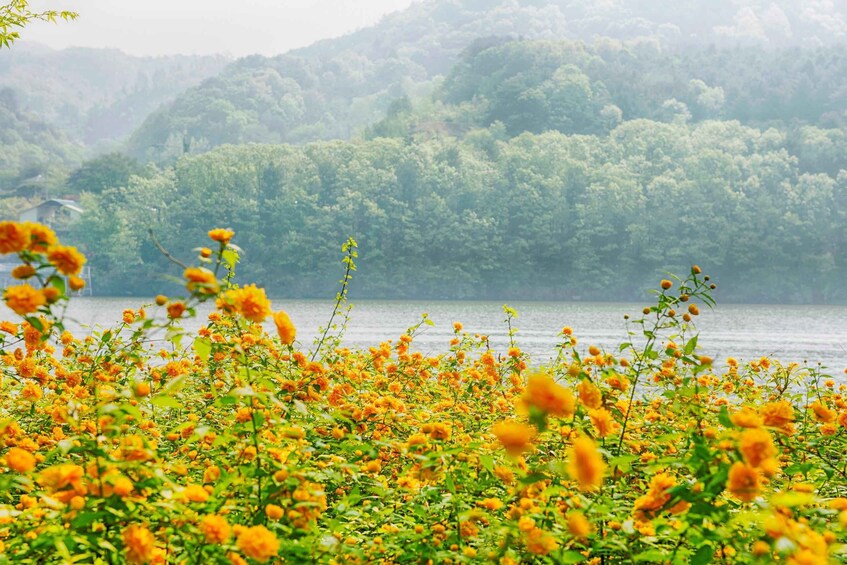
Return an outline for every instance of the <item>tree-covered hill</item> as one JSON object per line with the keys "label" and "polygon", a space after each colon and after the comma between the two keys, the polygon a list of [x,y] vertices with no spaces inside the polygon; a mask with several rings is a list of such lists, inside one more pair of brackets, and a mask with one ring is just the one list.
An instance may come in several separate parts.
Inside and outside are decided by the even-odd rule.
{"label": "tree-covered hill", "polygon": [[[0,87],[15,90],[21,108],[77,140],[89,146],[122,140],[140,124],[157,106],[169,101],[186,89],[219,72],[229,62],[224,56],[195,56],[135,57],[114,49],[74,48],[57,50],[20,41],[11,53],[0,53]],[[0,130],[9,126],[0,121]]]}
{"label": "tree-covered hill", "polygon": [[311,46],[272,58],[254,56],[232,63],[217,76],[188,91],[150,116],[132,137],[129,150],[137,158],[168,159],[187,151],[198,152],[223,143],[268,142],[303,142],[322,139],[345,139],[384,116],[392,101],[406,95],[413,98],[430,89],[431,80],[448,73],[469,45],[481,38],[496,36],[532,39],[567,39],[594,42],[603,37],[638,43],[647,43],[662,48],[684,45],[728,47],[747,45],[769,48],[829,45],[847,39],[846,9],[843,5],[823,2],[798,3],[785,0],[739,4],[730,0],[690,0],[682,2],[622,0],[590,3],[567,0],[427,0],[384,18],[379,24],[341,38],[322,41]]}
{"label": "tree-covered hill", "polygon": [[795,48],[768,50],[746,47],[728,49],[683,47],[659,49],[651,45],[632,46],[613,41],[590,45],[565,41],[510,41],[504,38],[491,38],[472,44],[446,78],[433,99],[440,107],[424,100],[414,112],[412,103],[389,113],[386,119],[370,128],[368,136],[406,136],[422,128],[422,124],[442,121],[462,128],[485,127],[500,121],[510,135],[556,130],[568,133],[605,133],[624,120],[644,118],[665,121],[683,120],[732,119],[753,126],[795,127],[805,125],[842,128],[847,122],[847,57],[843,47]]}
{"label": "tree-covered hill", "polygon": [[721,300],[847,301],[843,281],[847,273],[847,171],[831,175],[817,167],[827,153],[844,154],[847,146],[839,131],[807,127],[802,146],[791,148],[781,131],[752,129],[732,121],[709,121],[693,124],[633,120],[619,125],[607,135],[523,134],[508,140],[498,128],[472,130],[461,141],[450,137],[415,140],[381,138],[365,142],[320,142],[298,147],[287,145],[251,145],[223,147],[199,156],[187,156],[152,178],[131,177],[127,187],[89,196],[74,236],[98,272],[100,291],[117,294],[153,292],[147,281],[172,268],[152,244],[146,230],[152,228],[165,246],[187,260],[191,254],[183,242],[202,239],[209,226],[232,227],[245,253],[241,271],[276,295],[332,297],[339,274],[339,246],[349,235],[359,239],[361,255],[353,294],[372,297],[630,299],[664,269],[681,270],[698,261],[721,282]]}

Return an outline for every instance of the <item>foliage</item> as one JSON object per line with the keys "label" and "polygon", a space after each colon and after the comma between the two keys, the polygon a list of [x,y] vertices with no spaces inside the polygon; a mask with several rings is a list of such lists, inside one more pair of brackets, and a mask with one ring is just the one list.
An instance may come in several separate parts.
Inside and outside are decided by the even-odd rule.
{"label": "foliage", "polygon": [[0,6],[0,48],[4,47],[9,48],[20,36],[19,29],[34,21],[39,21],[55,22],[61,20],[69,21],[77,18],[78,14],[71,11],[58,11],[54,10],[38,11],[31,11],[28,0],[12,0]]}
{"label": "foliage", "polygon": [[134,175],[143,175],[146,171],[136,160],[121,153],[110,153],[85,162],[77,169],[71,173],[66,183],[68,188],[76,193],[87,192],[100,193],[109,188],[118,188],[126,185],[130,177]]}
{"label": "foliage", "polygon": [[[230,229],[216,229],[184,272],[185,294],[124,312],[118,325],[80,337],[61,330],[63,289],[53,286],[52,302],[21,311],[25,321],[1,323],[4,373],[0,419],[4,472],[0,477],[0,562],[257,563],[271,562],[520,563],[824,563],[845,560],[847,504],[843,454],[847,411],[841,386],[815,366],[782,365],[768,358],[719,364],[699,350],[695,322],[701,308],[712,306],[713,282],[694,265],[684,277],[662,280],[651,305],[628,322],[630,340],[615,351],[579,347],[571,328],[562,328],[558,357],[547,367],[533,367],[514,340],[515,311],[504,307],[513,342],[506,352],[493,349],[487,339],[454,324],[455,336],[440,353],[426,355],[414,349],[416,334],[432,322],[425,318],[398,338],[361,352],[318,343],[311,355],[297,342],[288,316],[274,315],[277,337],[261,326],[272,310],[262,288],[234,283],[239,254]],[[31,246],[38,226],[3,224],[0,245],[43,274],[31,291],[46,299],[54,269],[67,270],[68,252],[58,261],[56,241],[42,251]],[[217,306],[196,336],[181,331],[179,323],[197,303],[212,300]],[[18,307],[23,292],[8,288],[3,298]],[[354,243],[348,241],[346,266],[352,267]]]}

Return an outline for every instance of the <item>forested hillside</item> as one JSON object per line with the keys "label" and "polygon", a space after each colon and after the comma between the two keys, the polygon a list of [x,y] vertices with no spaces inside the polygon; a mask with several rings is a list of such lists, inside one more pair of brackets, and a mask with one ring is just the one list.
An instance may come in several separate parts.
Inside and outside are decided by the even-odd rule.
{"label": "forested hillside", "polygon": [[184,249],[183,241],[200,239],[210,224],[232,227],[246,252],[241,271],[273,293],[289,296],[331,296],[337,283],[339,244],[351,234],[359,240],[361,254],[354,289],[358,296],[595,299],[631,298],[663,269],[681,270],[697,260],[721,281],[723,300],[835,301],[847,299],[843,282],[847,269],[847,172],[832,176],[818,170],[813,157],[821,151],[819,139],[838,139],[828,150],[844,152],[844,138],[810,127],[799,157],[790,151],[784,134],[774,129],[762,131],[731,122],[708,121],[695,125],[637,120],[624,123],[605,136],[566,135],[556,132],[507,138],[498,128],[472,131],[462,140],[447,138],[413,142],[385,139],[354,143],[315,143],[304,147],[248,145],[224,148],[178,161],[177,166],[149,179],[133,178],[126,189],[108,191],[84,203],[89,212],[75,231],[111,293],[151,293],[145,281],[169,269],[167,262],[149,242],[148,227],[171,249]]}
{"label": "forested hillside", "polygon": [[[601,38],[651,44],[656,48],[685,45],[729,47],[752,45],[761,48],[810,47],[835,44],[847,38],[846,12],[843,6],[821,2],[799,4],[785,0],[739,4],[730,1],[642,2],[627,0],[592,3],[561,0],[428,0],[385,18],[377,26],[272,58],[255,56],[237,61],[220,73],[153,114],[132,137],[129,150],[136,158],[169,159],[183,151],[199,152],[223,143],[268,142],[300,143],[320,139],[345,139],[383,116],[392,101],[407,95],[413,98],[428,91],[433,78],[447,74],[468,46],[478,39],[494,36],[533,39],[568,39],[594,42]],[[755,60],[738,59],[740,64],[756,64]],[[187,148],[181,144],[185,137],[192,141]]]}

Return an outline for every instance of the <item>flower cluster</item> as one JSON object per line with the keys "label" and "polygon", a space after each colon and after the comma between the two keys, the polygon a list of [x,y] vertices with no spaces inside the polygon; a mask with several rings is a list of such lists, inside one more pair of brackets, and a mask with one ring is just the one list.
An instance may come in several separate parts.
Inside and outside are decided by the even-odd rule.
{"label": "flower cluster", "polygon": [[[556,361],[536,368],[515,342],[504,352],[456,322],[453,340],[439,353],[415,351],[416,334],[428,318],[397,339],[355,352],[324,336],[310,350],[297,342],[295,325],[283,310],[274,312],[263,288],[234,284],[233,232],[214,229],[209,235],[216,249],[199,248],[198,265],[184,269],[185,297],[158,297],[154,304],[126,311],[114,327],[78,337],[64,331],[40,288],[31,291],[45,298],[34,310],[22,308],[23,321],[1,323],[0,436],[0,562],[224,563],[622,563],[641,562],[824,563],[838,559],[847,536],[847,479],[842,458],[847,442],[847,388],[813,367],[789,366],[767,358],[719,363],[699,353],[693,319],[711,300],[711,284],[696,267],[685,280],[663,281],[642,318],[630,322],[631,339],[614,355],[593,346],[580,350],[571,328],[563,329]],[[0,223],[0,250],[17,253],[46,285],[82,263],[42,227]],[[217,305],[202,328],[188,339],[178,324],[207,299]],[[11,286],[6,295],[39,302]]]}

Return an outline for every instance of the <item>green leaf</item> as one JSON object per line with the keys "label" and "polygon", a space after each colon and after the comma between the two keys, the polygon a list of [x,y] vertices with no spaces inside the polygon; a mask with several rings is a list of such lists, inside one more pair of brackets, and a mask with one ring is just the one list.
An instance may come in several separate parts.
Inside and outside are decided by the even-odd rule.
{"label": "green leaf", "polygon": [[695,350],[697,345],[698,339],[696,335],[690,339],[686,344],[684,348],[684,355],[688,355],[692,354]]}
{"label": "green leaf", "polygon": [[718,419],[721,424],[725,427],[732,427],[733,425],[729,415],[729,413],[726,405],[722,405],[720,411],[718,415]]}
{"label": "green leaf", "polygon": [[231,246],[222,252],[221,257],[224,262],[230,270],[234,268],[240,258],[238,254]]}
{"label": "green leaf", "polygon": [[668,557],[668,553],[662,550],[656,549],[651,549],[641,553],[635,557],[635,561],[640,562],[650,562],[657,563],[666,561]]}
{"label": "green leaf", "polygon": [[160,395],[152,398],[151,403],[156,406],[164,408],[182,409],[182,404],[174,398],[170,396],[164,395]]}
{"label": "green leaf", "polygon": [[714,548],[709,544],[701,545],[691,558],[690,563],[693,565],[705,565],[712,562],[714,554]]}
{"label": "green leaf", "polygon": [[199,337],[194,340],[194,349],[196,354],[204,361],[208,361],[211,351],[211,343],[208,339]]}
{"label": "green leaf", "polygon": [[585,560],[585,556],[577,551],[572,550],[568,550],[562,552],[558,559],[558,563],[568,564],[572,564],[581,562]]}
{"label": "green leaf", "polygon": [[59,290],[62,296],[66,295],[67,290],[65,281],[63,277],[54,276],[49,280],[50,285]]}

